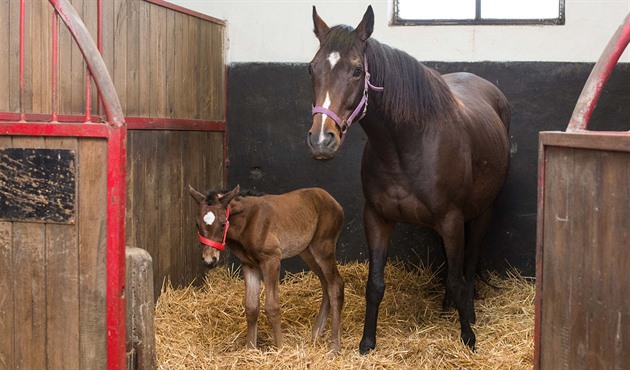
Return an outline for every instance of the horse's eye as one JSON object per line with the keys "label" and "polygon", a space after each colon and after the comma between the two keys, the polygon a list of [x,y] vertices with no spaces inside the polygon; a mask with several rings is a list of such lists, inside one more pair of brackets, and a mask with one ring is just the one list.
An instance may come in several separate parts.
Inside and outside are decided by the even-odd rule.
{"label": "horse's eye", "polygon": [[221,222],[220,229],[223,230],[224,230],[226,225],[226,224],[224,221],[222,224]]}
{"label": "horse's eye", "polygon": [[308,70],[309,74],[312,74],[312,67],[310,63],[308,66]]}
{"label": "horse's eye", "polygon": [[363,72],[361,68],[357,67],[356,67],[353,72],[353,77],[359,77],[362,73]]}

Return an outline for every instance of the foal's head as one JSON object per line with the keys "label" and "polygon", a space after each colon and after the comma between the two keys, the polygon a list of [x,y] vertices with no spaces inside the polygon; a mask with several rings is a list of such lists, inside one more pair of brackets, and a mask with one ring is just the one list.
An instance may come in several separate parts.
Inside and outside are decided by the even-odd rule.
{"label": "foal's head", "polygon": [[212,191],[205,195],[200,193],[189,185],[188,189],[191,195],[199,205],[199,211],[196,219],[196,223],[200,245],[203,249],[202,256],[205,264],[211,268],[215,267],[218,263],[221,252],[225,246],[227,231],[229,225],[228,216],[228,207],[231,200],[238,194],[240,189],[238,185],[231,191],[223,193]]}
{"label": "foal's head", "polygon": [[367,40],[373,32],[374,14],[370,5],[356,29],[346,26],[337,26],[330,28],[319,16],[313,6],[314,32],[320,43],[319,49],[309,65],[309,72],[311,76],[313,92],[313,122],[308,134],[307,142],[315,159],[328,159],[332,158],[342,142],[346,131],[353,122],[359,120],[363,113],[362,98],[367,92],[366,74],[364,60],[364,54]]}

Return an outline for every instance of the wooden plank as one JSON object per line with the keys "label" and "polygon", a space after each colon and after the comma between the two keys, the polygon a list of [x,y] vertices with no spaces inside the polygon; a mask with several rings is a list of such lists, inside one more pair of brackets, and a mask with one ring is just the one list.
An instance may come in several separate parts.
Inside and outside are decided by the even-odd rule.
{"label": "wooden plank", "polygon": [[547,146],[603,150],[616,151],[622,151],[626,152],[630,151],[630,134],[619,134],[603,132],[577,132],[573,133],[557,132],[541,132],[540,137],[542,144]]}
{"label": "wooden plank", "polygon": [[[14,309],[14,326],[20,330],[14,330],[14,346],[15,356],[14,363],[17,368],[32,369],[43,369],[46,365],[46,289],[45,261],[46,250],[45,227],[42,223],[13,223],[13,269]],[[12,140],[15,147],[44,148],[45,142],[44,138],[17,137]]]}
{"label": "wooden plank", "polygon": [[142,114],[139,110],[139,72],[141,68],[141,55],[139,52],[141,44],[146,43],[140,34],[139,21],[140,4],[142,0],[131,0],[127,1],[126,22],[126,66],[127,76],[125,84],[126,94],[126,107],[125,111],[126,115],[135,116],[141,116]]}
{"label": "wooden plank", "polygon": [[[10,111],[10,81],[7,77],[0,79],[0,111]],[[10,22],[4,20],[0,25],[0,45],[9,45],[10,43],[9,38],[11,37],[10,30]],[[0,76],[10,76],[10,55],[13,53],[3,53],[0,57]],[[0,0],[0,12],[5,18],[9,13],[10,5],[9,0]]]}
{"label": "wooden plank", "polygon": [[[72,114],[76,114],[80,115],[85,113],[86,96],[85,95],[85,82],[86,64],[83,56],[77,44],[72,39],[71,43],[70,58],[71,67],[70,82],[70,103]],[[73,5],[78,14],[83,18],[85,0],[73,2]]]}
{"label": "wooden plank", "polygon": [[158,47],[146,41],[150,39],[151,27],[163,27],[159,24],[150,25],[149,11],[154,5],[144,1],[137,1],[138,5],[136,21],[138,24],[138,34],[139,40],[137,44],[138,60],[139,64],[138,68],[137,85],[137,108],[138,116],[150,116],[150,96],[157,92],[150,89],[151,63],[148,59],[152,49]]}
{"label": "wooden plank", "polygon": [[150,115],[153,117],[167,117],[166,82],[166,56],[168,51],[166,35],[167,27],[167,9],[157,6],[150,6],[150,23],[161,25],[158,27],[151,27],[150,34],[150,44],[155,46],[150,51],[149,65],[151,74],[150,87],[152,94],[150,94]]}
{"label": "wooden plank", "polygon": [[181,242],[181,218],[175,221],[172,215],[181,215],[183,188],[184,190],[183,177],[184,165],[182,155],[182,143],[181,139],[182,133],[177,131],[161,133],[165,142],[162,152],[162,159],[158,159],[158,163],[165,164],[158,167],[158,204],[159,210],[158,223],[160,230],[166,231],[164,238],[160,238],[160,250],[168,252],[170,278],[178,287],[191,282],[183,272],[186,266],[185,249]]}
{"label": "wooden plank", "polygon": [[[96,1],[85,1],[83,7],[83,14],[82,19],[94,41],[97,42],[98,32],[98,8],[97,10],[98,2]],[[90,109],[93,114],[97,112],[98,106],[98,91],[95,84],[93,79],[90,77]]]}
{"label": "wooden plank", "polygon": [[76,49],[73,38],[62,20],[58,18],[58,30],[59,34],[58,41],[58,77],[57,81],[58,87],[58,108],[60,114],[75,114],[79,113],[76,106],[73,106],[73,88],[76,84],[76,80],[79,76],[73,76],[73,61],[72,57],[73,49]]}
{"label": "wooden plank", "polygon": [[[51,369],[79,369],[79,323],[80,319],[79,304],[79,249],[76,225],[47,224],[46,229],[46,243],[47,247],[46,262],[46,296],[50,297],[47,301],[47,366]],[[47,148],[66,149],[78,152],[78,142],[76,138],[46,138],[46,144]],[[73,199],[77,199],[76,194],[73,194]],[[73,188],[76,193],[76,187]]]}
{"label": "wooden plank", "polygon": [[[10,89],[9,94],[9,111],[14,112],[20,112],[20,91],[19,68],[19,52],[8,53],[9,61],[9,72],[8,77]],[[10,30],[9,41],[9,50],[15,51],[19,50],[19,22],[8,22]],[[9,13],[8,14],[9,19],[19,19],[20,9],[20,3],[15,1],[10,1]]]}
{"label": "wooden plank", "polygon": [[107,226],[106,222],[107,186],[106,160],[107,156],[107,140],[86,138],[79,141],[79,162],[81,166],[80,178],[78,183],[79,215],[78,231],[79,243],[79,288],[80,300],[79,307],[80,325],[79,332],[80,354],[80,369],[103,369],[107,368],[106,317],[106,246]]}
{"label": "wooden plank", "polygon": [[[13,260],[13,233],[12,223],[0,221],[0,333],[4,333],[0,337],[0,368],[7,369],[11,369],[15,367],[14,362],[14,307]],[[0,149],[12,146],[12,138],[9,136],[0,136]]]}
{"label": "wooden plank", "polygon": [[150,72],[149,90],[152,94],[149,94],[150,106],[150,117],[156,117],[163,118],[168,116],[167,102],[166,98],[167,90],[166,74],[167,46],[167,9],[160,6],[150,6],[150,24],[160,26],[152,26],[150,30],[149,43],[151,46],[149,53],[150,57],[148,61]]}
{"label": "wooden plank", "polygon": [[127,101],[128,66],[127,46],[128,38],[128,18],[130,1],[124,0],[114,0],[113,19],[114,23],[113,34],[113,67],[110,71],[121,105],[123,112],[127,113],[128,104]]}

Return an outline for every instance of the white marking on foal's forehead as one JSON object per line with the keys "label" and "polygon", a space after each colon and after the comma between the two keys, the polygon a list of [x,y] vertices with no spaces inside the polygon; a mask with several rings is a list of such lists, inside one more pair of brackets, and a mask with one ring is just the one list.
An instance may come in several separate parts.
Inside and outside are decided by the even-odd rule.
{"label": "white marking on foal's forehead", "polygon": [[209,212],[205,214],[203,218],[204,222],[208,225],[212,225],[216,218],[215,214],[211,211],[209,211]]}
{"label": "white marking on foal's forehead", "polygon": [[328,58],[327,58],[330,64],[332,70],[340,59],[340,55],[339,52],[335,51],[332,51],[328,56]]}
{"label": "white marking on foal's forehead", "polygon": [[331,103],[330,95],[328,91],[326,93],[325,99],[322,105],[322,107],[328,109]]}

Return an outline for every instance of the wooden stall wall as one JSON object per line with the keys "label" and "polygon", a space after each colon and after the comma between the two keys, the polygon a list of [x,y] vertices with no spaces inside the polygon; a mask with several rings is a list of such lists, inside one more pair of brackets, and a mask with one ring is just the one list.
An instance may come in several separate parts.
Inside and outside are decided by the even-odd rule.
{"label": "wooden stall wall", "polygon": [[[76,180],[75,215],[71,223],[53,223],[36,220],[0,220],[0,333],[0,369],[18,368],[31,369],[83,368],[104,369],[107,365],[106,332],[106,230],[107,172],[102,160],[107,156],[107,143],[105,139],[22,137],[0,136],[0,148],[42,148],[71,150],[75,157]],[[43,173],[52,169],[40,168]]]}
{"label": "wooden stall wall", "polygon": [[630,276],[630,233],[630,135],[623,136],[550,132],[542,132],[541,137],[541,185],[544,189],[539,217],[538,275],[537,340],[540,348],[535,363],[535,369],[623,369],[630,365],[630,287],[627,283]]}
{"label": "wooden stall wall", "polygon": [[189,184],[202,189],[222,187],[224,181],[225,101],[224,22],[166,7],[163,3],[140,0],[103,1],[103,54],[118,92],[128,126],[128,139],[127,244],[147,250],[153,258],[155,297],[167,279],[176,286],[187,285],[205,272],[197,246],[194,222],[195,207],[185,187]]}

